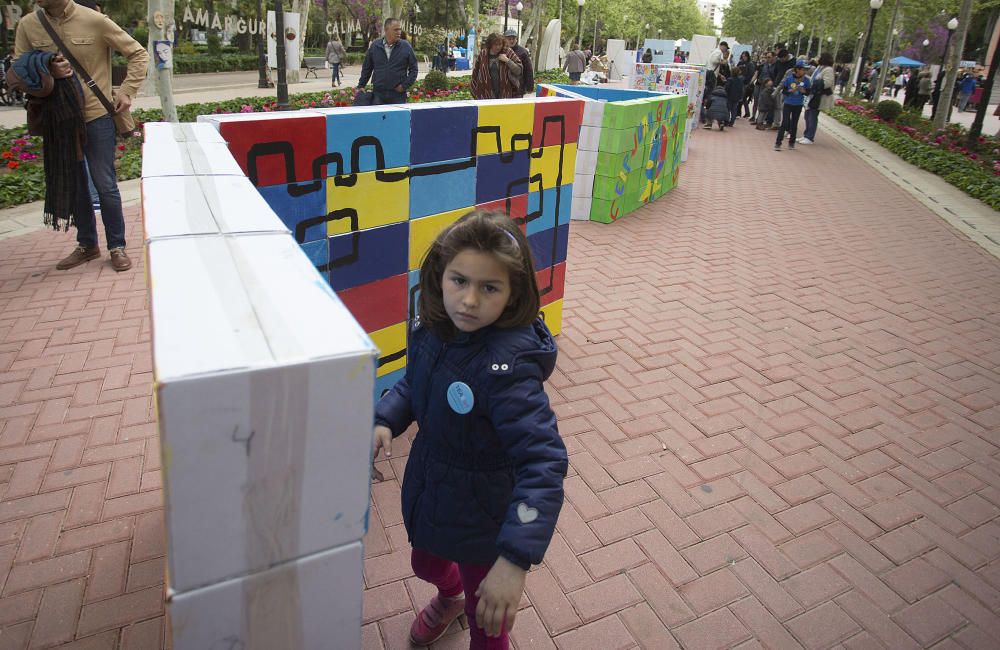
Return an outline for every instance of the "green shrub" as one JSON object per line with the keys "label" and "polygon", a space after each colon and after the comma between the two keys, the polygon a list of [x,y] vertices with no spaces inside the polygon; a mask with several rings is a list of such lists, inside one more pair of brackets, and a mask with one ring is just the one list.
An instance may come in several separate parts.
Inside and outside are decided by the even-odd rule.
{"label": "green shrub", "polygon": [[889,122],[895,121],[895,119],[899,116],[903,109],[901,104],[892,100],[884,100],[879,102],[875,106],[875,113],[883,120]]}
{"label": "green shrub", "polygon": [[136,41],[145,46],[148,42],[149,34],[148,28],[144,26],[137,26],[133,31],[132,36]]}
{"label": "green shrub", "polygon": [[972,197],[980,200],[996,210],[1000,210],[1000,177],[993,175],[982,165],[960,153],[944,150],[912,138],[892,126],[877,122],[839,106],[835,106],[829,111],[829,115],[853,129],[870,140],[879,144],[909,163],[935,174]]}
{"label": "green shrub", "polygon": [[569,78],[568,74],[560,69],[552,69],[548,70],[535,72],[534,79],[537,85],[539,83],[546,84],[565,84],[569,82]]}
{"label": "green shrub", "polygon": [[428,72],[423,81],[423,88],[428,91],[444,90],[449,88],[449,84],[447,76],[445,73],[439,70],[434,70],[429,72]]}

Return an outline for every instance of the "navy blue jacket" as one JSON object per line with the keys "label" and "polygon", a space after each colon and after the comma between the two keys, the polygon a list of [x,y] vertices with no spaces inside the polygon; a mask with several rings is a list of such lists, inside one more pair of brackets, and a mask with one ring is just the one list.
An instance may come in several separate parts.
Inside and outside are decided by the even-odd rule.
{"label": "navy blue jacket", "polygon": [[709,104],[707,114],[709,120],[717,120],[727,124],[730,118],[729,100],[725,88],[721,86],[717,86],[712,92],[709,98]]}
{"label": "navy blue jacket", "polygon": [[[371,78],[375,94],[388,99],[405,101],[407,89],[416,81],[418,70],[417,61],[412,48],[408,41],[398,40],[393,49],[391,59],[387,58],[384,46],[384,38],[378,38],[370,45],[364,59],[358,87],[363,88]],[[397,85],[402,85],[404,92],[400,94],[394,90]]]}
{"label": "navy blue jacket", "polygon": [[[508,329],[489,327],[445,341],[429,328],[415,323],[408,342],[406,374],[376,405],[376,423],[386,426],[398,437],[415,419],[419,428],[408,458],[402,488],[402,515],[412,546],[456,562],[489,565],[500,555],[525,569],[541,562],[554,531],[563,500],[563,479],[567,470],[567,453],[542,384],[554,369],[557,352],[553,338],[540,319],[531,325]],[[460,381],[472,391],[471,409],[465,415],[451,407],[447,393]]]}

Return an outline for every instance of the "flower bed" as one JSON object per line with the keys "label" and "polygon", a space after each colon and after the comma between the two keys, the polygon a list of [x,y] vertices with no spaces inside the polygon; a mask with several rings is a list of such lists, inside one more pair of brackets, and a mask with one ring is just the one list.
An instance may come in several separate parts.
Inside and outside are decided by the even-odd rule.
{"label": "flower bed", "polygon": [[[0,128],[0,154],[3,158],[0,168],[0,209],[43,199],[45,191],[41,138],[28,136],[26,126],[10,129]],[[162,112],[158,109],[133,110],[137,125],[134,137],[119,140],[116,153],[119,180],[135,179],[141,175],[142,126],[145,122],[162,121]],[[277,101],[271,97],[250,97],[218,102],[184,104],[177,107],[178,117],[181,122],[195,122],[199,115],[216,113],[265,112],[277,110]],[[292,109],[348,106],[352,105],[356,89],[346,87],[325,92],[305,93],[290,96],[289,103]],[[448,77],[449,88],[436,91],[426,90],[420,80],[411,88],[409,102],[431,102],[470,99],[469,83],[470,77]],[[567,82],[569,77],[560,71],[548,71],[538,75],[539,82]]]}
{"label": "flower bed", "polygon": [[838,99],[836,106],[829,111],[831,116],[914,165],[931,172],[975,198],[979,199],[994,209],[1000,210],[1000,141],[993,137],[980,136],[974,147],[967,146],[967,131],[961,126],[950,124],[943,130],[935,130],[929,120],[910,112],[904,112],[894,122],[887,122],[879,118],[870,106]]}

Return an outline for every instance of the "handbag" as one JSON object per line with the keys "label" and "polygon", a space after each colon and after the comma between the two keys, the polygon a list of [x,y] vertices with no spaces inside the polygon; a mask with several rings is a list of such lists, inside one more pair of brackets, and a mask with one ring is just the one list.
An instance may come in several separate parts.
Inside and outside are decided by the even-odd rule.
{"label": "handbag", "polygon": [[353,101],[353,106],[370,106],[374,104],[374,93],[367,91],[359,91]]}
{"label": "handbag", "polygon": [[82,66],[69,50],[48,21],[43,9],[37,9],[36,14],[41,24],[52,39],[62,55],[66,58],[74,70],[78,74],[107,111],[113,120],[118,134],[125,136],[129,135],[135,130],[135,122],[130,111],[116,112],[113,105],[99,88],[91,76]]}

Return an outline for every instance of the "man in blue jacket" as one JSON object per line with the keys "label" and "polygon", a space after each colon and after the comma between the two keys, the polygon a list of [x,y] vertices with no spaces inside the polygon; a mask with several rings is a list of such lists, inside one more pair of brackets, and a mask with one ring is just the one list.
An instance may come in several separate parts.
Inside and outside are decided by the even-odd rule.
{"label": "man in blue jacket", "polygon": [[389,18],[384,21],[384,37],[375,40],[370,46],[364,59],[358,89],[363,90],[370,78],[373,84],[374,104],[392,104],[405,103],[407,98],[407,89],[415,82],[418,70],[416,57],[409,43],[400,39],[402,29],[399,19]]}

